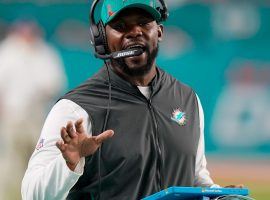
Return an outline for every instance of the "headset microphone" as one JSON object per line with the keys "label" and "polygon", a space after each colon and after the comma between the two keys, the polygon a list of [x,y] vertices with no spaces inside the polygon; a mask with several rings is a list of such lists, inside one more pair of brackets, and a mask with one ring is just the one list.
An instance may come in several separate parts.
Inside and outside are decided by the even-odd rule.
{"label": "headset microphone", "polygon": [[125,50],[113,52],[114,53],[102,55],[95,53],[95,57],[99,58],[103,60],[113,59],[117,59],[136,56],[142,55],[141,54],[145,51],[141,48],[134,48],[126,50]]}

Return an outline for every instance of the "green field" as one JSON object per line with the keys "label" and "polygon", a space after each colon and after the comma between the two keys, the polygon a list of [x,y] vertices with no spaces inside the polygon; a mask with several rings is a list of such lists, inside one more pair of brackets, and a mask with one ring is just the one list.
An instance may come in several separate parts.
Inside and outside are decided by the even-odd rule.
{"label": "green field", "polygon": [[[244,185],[250,190],[250,197],[251,197],[257,200],[269,200],[270,198],[270,187],[269,183],[253,182],[249,182],[245,181]],[[231,178],[231,181],[226,181],[222,179],[215,179],[220,185],[224,186],[232,184],[232,182],[237,182],[237,179],[233,180],[235,179]]]}
{"label": "green field", "polygon": [[218,160],[214,159],[209,161],[208,162],[209,167],[208,167],[212,177],[216,183],[222,186],[230,185],[235,184],[242,184],[250,190],[250,197],[251,197],[257,200],[270,200],[270,161],[266,160],[242,160],[238,161],[234,160]]}

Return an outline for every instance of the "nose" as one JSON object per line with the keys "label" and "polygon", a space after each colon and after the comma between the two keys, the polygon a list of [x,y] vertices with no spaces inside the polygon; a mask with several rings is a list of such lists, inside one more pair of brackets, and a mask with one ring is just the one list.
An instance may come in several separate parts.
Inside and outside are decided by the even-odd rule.
{"label": "nose", "polygon": [[136,38],[142,36],[142,30],[140,26],[138,25],[133,25],[129,27],[128,28],[126,36],[127,39]]}

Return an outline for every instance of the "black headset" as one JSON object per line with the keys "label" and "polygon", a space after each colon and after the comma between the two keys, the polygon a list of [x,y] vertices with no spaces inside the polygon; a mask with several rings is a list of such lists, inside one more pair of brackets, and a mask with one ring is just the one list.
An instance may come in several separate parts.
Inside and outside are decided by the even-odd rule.
{"label": "black headset", "polygon": [[[95,21],[95,17],[94,16],[96,7],[100,0],[95,0],[92,4],[89,16],[90,22],[90,41],[93,46],[94,46],[95,52],[95,56],[104,60],[119,56],[119,54],[116,54],[121,52],[114,52],[114,55],[109,54],[108,44],[107,41],[106,36],[105,27],[102,21],[100,19],[97,24]],[[165,4],[164,0],[159,0],[160,3],[162,7],[156,7],[157,11],[161,14],[161,18],[160,21],[166,21],[169,15],[166,3]],[[141,53],[139,52],[133,52],[134,55],[139,54]]]}

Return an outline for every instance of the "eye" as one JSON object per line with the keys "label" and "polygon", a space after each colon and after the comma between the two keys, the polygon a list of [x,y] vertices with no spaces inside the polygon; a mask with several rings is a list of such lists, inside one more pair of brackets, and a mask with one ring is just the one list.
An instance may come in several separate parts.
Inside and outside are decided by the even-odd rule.
{"label": "eye", "polygon": [[112,24],[112,28],[120,32],[124,31],[126,28],[126,27],[125,23],[121,22],[120,22],[118,23],[117,23],[113,25]]}
{"label": "eye", "polygon": [[141,22],[140,21],[139,26],[144,26],[150,24],[147,22]]}
{"label": "eye", "polygon": [[145,19],[141,19],[143,20],[139,21],[138,25],[144,27],[145,26],[149,26],[150,24],[153,20]]}

